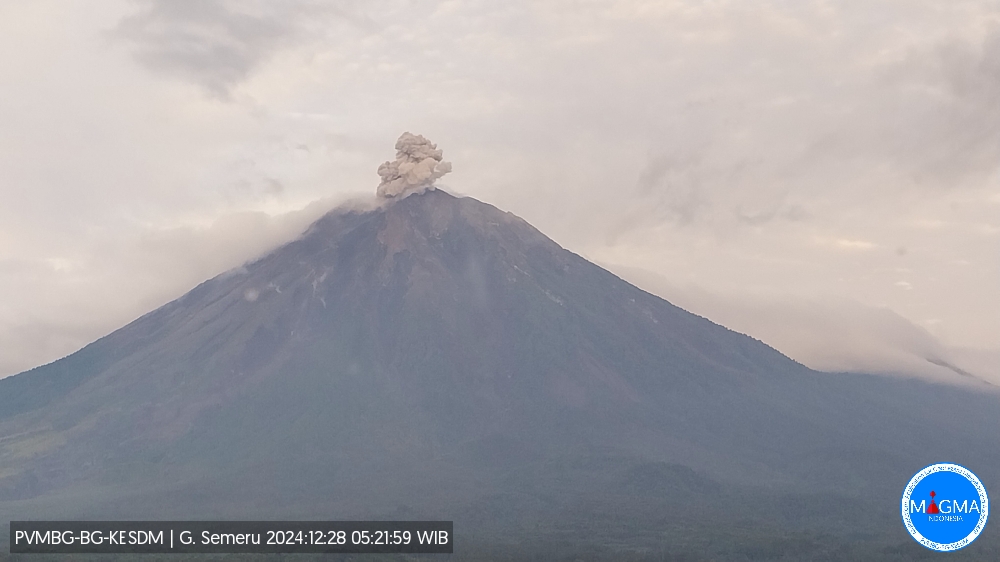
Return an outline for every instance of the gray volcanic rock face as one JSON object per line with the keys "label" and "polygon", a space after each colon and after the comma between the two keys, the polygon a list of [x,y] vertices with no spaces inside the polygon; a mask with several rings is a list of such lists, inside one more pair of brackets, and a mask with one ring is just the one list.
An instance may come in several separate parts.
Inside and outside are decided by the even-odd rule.
{"label": "gray volcanic rock face", "polygon": [[756,511],[741,501],[764,488],[752,505],[786,494],[828,494],[871,503],[874,514],[843,523],[850,530],[894,511],[899,491],[915,470],[943,459],[968,465],[986,481],[997,476],[1000,424],[996,396],[902,380],[812,372],[762,343],[681,310],[563,249],[519,218],[480,202],[433,190],[386,203],[372,212],[336,211],[319,220],[300,238],[240,270],[224,274],[65,359],[0,381],[0,499],[48,515],[164,517],[319,517],[432,516],[463,520],[473,529],[530,521],[572,521],[575,513],[613,506],[622,517],[682,504],[696,505],[713,520]]}

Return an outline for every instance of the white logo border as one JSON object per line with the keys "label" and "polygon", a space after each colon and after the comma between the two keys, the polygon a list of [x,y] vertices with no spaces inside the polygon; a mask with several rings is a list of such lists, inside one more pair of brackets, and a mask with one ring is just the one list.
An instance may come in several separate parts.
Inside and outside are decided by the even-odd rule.
{"label": "white logo border", "polygon": [[[938,463],[924,468],[912,477],[904,490],[902,498],[902,514],[903,522],[909,533],[916,541],[929,549],[942,552],[954,551],[963,548],[975,540],[985,527],[988,517],[988,496],[984,486],[975,474],[960,465],[948,463]],[[950,543],[938,543],[924,537],[916,528],[912,521],[909,511],[911,494],[916,486],[927,476],[931,474],[944,471],[956,473],[967,479],[976,489],[980,499],[980,517],[977,526],[963,539]]]}

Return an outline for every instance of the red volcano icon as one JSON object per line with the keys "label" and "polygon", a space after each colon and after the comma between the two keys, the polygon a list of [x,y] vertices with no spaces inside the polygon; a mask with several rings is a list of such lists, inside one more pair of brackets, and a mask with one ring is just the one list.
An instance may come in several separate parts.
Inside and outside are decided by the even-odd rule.
{"label": "red volcano icon", "polygon": [[939,510],[934,500],[936,494],[933,490],[930,492],[931,500],[930,504],[928,507],[926,513],[929,514],[938,514]]}

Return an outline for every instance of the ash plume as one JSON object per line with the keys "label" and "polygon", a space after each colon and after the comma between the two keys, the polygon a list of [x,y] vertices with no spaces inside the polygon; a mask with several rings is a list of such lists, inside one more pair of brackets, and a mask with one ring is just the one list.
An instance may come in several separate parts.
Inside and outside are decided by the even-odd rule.
{"label": "ash plume", "polygon": [[395,147],[397,151],[395,160],[386,162],[379,166],[378,173],[382,180],[377,189],[377,197],[391,198],[410,193],[419,193],[433,188],[433,183],[439,178],[451,171],[451,163],[443,161],[443,151],[423,136],[404,132],[396,142]]}

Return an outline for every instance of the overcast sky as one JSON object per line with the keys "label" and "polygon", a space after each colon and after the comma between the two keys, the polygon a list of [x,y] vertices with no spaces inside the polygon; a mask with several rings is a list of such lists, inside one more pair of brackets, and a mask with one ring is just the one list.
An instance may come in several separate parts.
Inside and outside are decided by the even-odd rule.
{"label": "overcast sky", "polygon": [[992,1],[572,1],[568,0],[480,2],[261,0],[0,1],[0,376],[59,358],[181,294],[199,282],[292,238],[310,221],[348,196],[374,194],[377,165],[393,156],[392,143],[405,130],[436,141],[455,168],[442,184],[521,215],[564,246],[685,307],[753,335],[817,369],[940,370],[929,359],[983,374],[1000,363],[1000,3]]}

